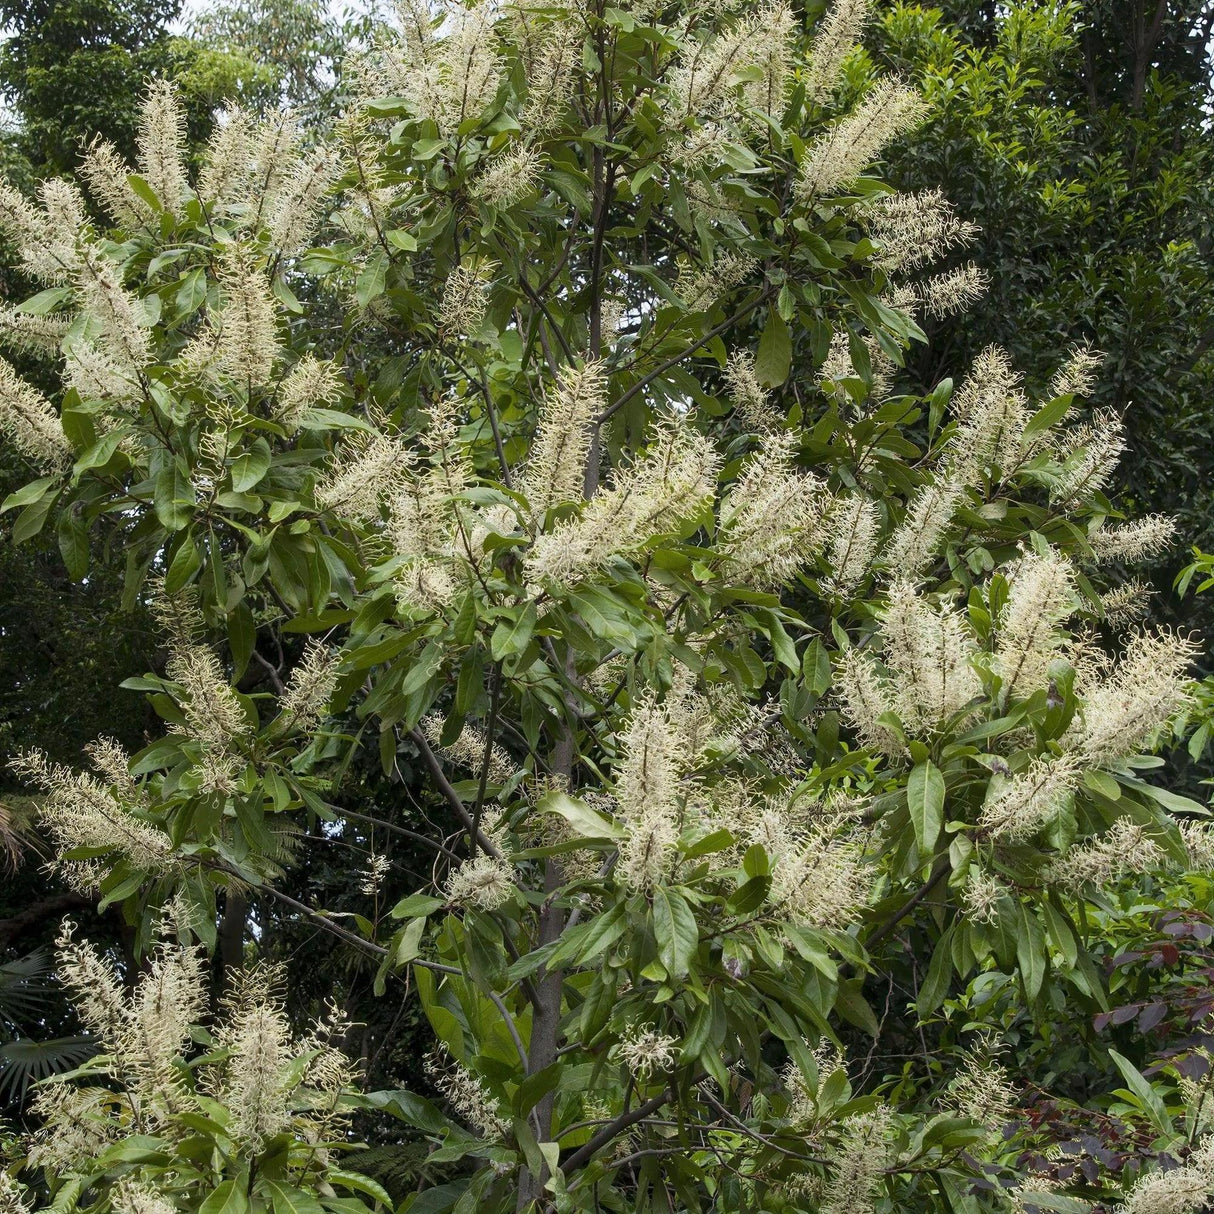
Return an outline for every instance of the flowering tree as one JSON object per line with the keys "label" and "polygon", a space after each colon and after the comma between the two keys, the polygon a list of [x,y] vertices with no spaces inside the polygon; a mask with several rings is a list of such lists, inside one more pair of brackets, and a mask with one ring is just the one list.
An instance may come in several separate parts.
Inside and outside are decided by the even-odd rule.
{"label": "flowering tree", "polygon": [[[925,109],[908,84],[871,78],[855,47],[867,6],[840,0],[809,36],[789,5],[756,6],[649,8],[408,5],[352,71],[349,111],[325,141],[311,144],[288,115],[227,114],[193,174],[172,88],[149,88],[135,170],[98,142],[81,168],[97,214],[72,182],[46,181],[35,200],[0,190],[0,222],[44,291],[0,316],[8,341],[63,371],[55,400],[0,361],[0,426],[42,475],[9,499],[18,540],[54,522],[68,569],[84,578],[96,548],[124,553],[132,593],[152,596],[172,653],[164,674],[137,678],[168,730],[133,758],[101,739],[85,772],[22,756],[67,879],[124,910],[152,962],[128,1004],[104,960],[67,938],[62,969],[106,1046],[92,1093],[71,1076],[46,1087],[26,1179],[46,1183],[57,1210],[345,1213],[392,1197],[339,1166],[340,1103],[400,1119],[427,1145],[406,1209],[956,1210],[1012,1202],[1083,1209],[1004,1140],[1020,1094],[993,1041],[941,1029],[940,1008],[979,1008],[999,980],[1031,1022],[1056,1001],[1103,1007],[1105,979],[1090,960],[1089,913],[1121,874],[1207,861],[1214,845],[1190,804],[1147,782],[1152,740],[1186,704],[1190,642],[1131,624],[1143,595],[1106,571],[1168,541],[1167,519],[1121,522],[1102,492],[1123,448],[1117,418],[1080,409],[1095,355],[1077,349],[1043,400],[1029,400],[999,349],[922,399],[894,394],[897,365],[923,311],[947,315],[983,289],[978,269],[938,264],[972,234],[939,194],[894,195],[865,170]],[[363,1094],[331,1051],[332,1023],[293,1043],[259,970],[240,979],[223,1027],[202,1030],[197,951],[215,948],[218,915],[252,887],[377,961],[381,985],[405,976],[440,1042],[429,1068],[438,1103],[409,1092]],[[375,744],[386,773],[420,765],[432,800],[434,880],[379,913],[392,852],[358,859],[370,914],[337,918],[276,888],[299,830],[335,820],[334,800],[352,756]],[[1128,1200],[1143,1211],[1161,1186],[1196,1208],[1213,1184],[1204,1146],[1184,1168],[1148,1177]],[[1201,1129],[1199,1091],[1184,1132],[1128,1059],[1126,1079],[1167,1148]],[[927,1055],[927,1031],[953,1050],[956,1072],[942,1076]],[[887,1064],[911,1035],[924,1042],[923,1065]],[[36,1200],[10,1180],[2,1199],[17,1210]],[[265,670],[267,691],[240,691],[250,666]]]}

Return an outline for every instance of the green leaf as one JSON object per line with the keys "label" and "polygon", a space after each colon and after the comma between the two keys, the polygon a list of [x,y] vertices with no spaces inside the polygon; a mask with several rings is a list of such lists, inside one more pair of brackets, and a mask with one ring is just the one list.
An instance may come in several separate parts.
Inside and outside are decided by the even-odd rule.
{"label": "green leaf", "polygon": [[624,933],[628,926],[628,918],[625,905],[620,902],[588,923],[573,931],[566,932],[557,948],[545,962],[551,969],[570,962],[581,965],[587,964],[608,948]]}
{"label": "green leaf", "polygon": [[838,965],[820,941],[819,937],[812,930],[785,924],[783,929],[787,938],[799,955],[817,969],[830,983],[838,980]]}
{"label": "green leaf", "polygon": [[408,252],[416,251],[418,246],[417,239],[410,233],[400,229],[390,229],[385,234],[387,242],[395,248]]}
{"label": "green leaf", "polygon": [[262,1181],[271,1197],[274,1214],[324,1214],[323,1208],[318,1200],[304,1190],[286,1186],[276,1181],[267,1179]]}
{"label": "green leaf", "polygon": [[743,869],[747,876],[751,878],[769,876],[771,871],[770,857],[763,845],[756,843],[748,847],[743,858]]}
{"label": "green leaf", "polygon": [[733,844],[735,837],[729,830],[719,829],[711,832],[697,841],[684,852],[686,858],[691,859],[721,851]]}
{"label": "green leaf", "polygon": [[875,1039],[880,1035],[880,1027],[872,1008],[860,993],[861,979],[840,983],[837,991],[835,1008],[843,1019],[866,1032]]}
{"label": "green leaf", "polygon": [[373,300],[383,294],[385,285],[388,262],[385,254],[381,250],[371,259],[358,276],[355,287],[355,295],[360,308],[365,310]]}
{"label": "green leaf", "polygon": [[1027,996],[1031,1000],[1036,999],[1044,981],[1048,961],[1044,931],[1034,911],[1022,904],[1018,904],[1016,908],[1019,924],[1016,941],[1017,960]]}
{"label": "green leaf", "polygon": [[[321,1202],[325,1210],[332,1214],[367,1214],[367,1208],[365,1203],[361,1198],[353,1197],[333,1197],[322,1195]],[[332,1173],[328,1173],[329,1178],[332,1179]]]}
{"label": "green leaf", "polygon": [[948,991],[949,980],[952,973],[952,942],[953,930],[950,926],[940,938],[935,948],[925,977],[920,986],[917,1003],[917,1010],[920,1017],[928,1017],[940,1007]]}
{"label": "green leaf", "polygon": [[56,1192],[53,1200],[44,1208],[51,1214],[68,1214],[78,1208],[79,1200],[84,1182],[78,1179],[74,1179],[64,1182],[60,1182],[60,1186]]}
{"label": "green leaf", "polygon": [[[134,173],[127,175],[128,185],[135,194],[157,212],[162,211],[162,203],[152,188],[143,177]],[[203,1214],[211,1214],[204,1210]]]}
{"label": "green leaf", "polygon": [[109,431],[84,451],[74,464],[73,473],[75,479],[79,480],[81,473],[92,468],[102,467],[109,462],[125,436],[124,432],[120,427]]}
{"label": "green leaf", "polygon": [[424,917],[439,909],[445,904],[443,899],[419,893],[415,893],[404,898],[393,907],[390,913],[392,918],[396,919]]}
{"label": "green leaf", "polygon": [[499,661],[511,655],[523,652],[527,647],[534,632],[537,620],[536,607],[531,603],[527,603],[515,618],[503,618],[497,625],[492,635],[490,648],[493,659]]}
{"label": "green leaf", "polygon": [[732,912],[740,914],[749,914],[763,904],[771,887],[771,878],[767,874],[748,878],[731,896],[728,905]]}
{"label": "green leaf", "polygon": [[36,316],[47,315],[61,303],[72,300],[74,292],[72,287],[59,287],[44,290],[25,300],[17,306],[17,311]]}
{"label": "green leaf", "polygon": [[829,652],[820,639],[816,638],[806,647],[802,660],[802,671],[806,685],[813,694],[821,697],[830,686],[832,681],[832,670]]}
{"label": "green leaf", "polygon": [[243,493],[255,487],[262,479],[270,464],[270,448],[264,439],[259,439],[252,447],[237,458],[231,465],[232,486],[235,491]]}
{"label": "green leaf", "polygon": [[186,532],[173,557],[165,577],[165,592],[170,595],[175,594],[188,584],[201,565],[201,557],[191,534]]}
{"label": "green leaf", "polygon": [[271,285],[271,289],[275,298],[279,300],[288,311],[298,315],[303,314],[305,308],[282,276],[276,275]]}
{"label": "green leaf", "polygon": [[180,458],[173,458],[159,470],[155,478],[153,489],[153,505],[158,520],[168,531],[175,532],[186,526],[192,515],[195,503],[194,490],[187,471]]}
{"label": "green leaf", "polygon": [[465,1191],[468,1184],[467,1177],[456,1181],[426,1187],[422,1192],[408,1195],[398,1207],[399,1214],[448,1214]]}
{"label": "green leaf", "polygon": [[1092,790],[1111,800],[1116,801],[1121,797],[1121,788],[1117,781],[1106,772],[1095,770],[1088,770],[1083,773],[1083,780],[1085,785]]}
{"label": "green leaf", "polygon": [[659,887],[653,893],[653,918],[659,958],[670,977],[678,979],[686,976],[698,950],[699,932],[694,914],[687,902],[676,890]]}
{"label": "green leaf", "polygon": [[113,1144],[103,1150],[97,1158],[97,1162],[106,1167],[116,1164],[129,1163],[165,1167],[171,1163],[173,1157],[164,1150],[164,1140],[146,1135],[137,1135]]}
{"label": "green leaf", "polygon": [[1109,1049],[1108,1054],[1123,1075],[1131,1091],[1156,1130],[1170,1139],[1176,1135],[1176,1129],[1161,1099],[1150,1083],[1129,1060],[1113,1049]]}
{"label": "green leaf", "polygon": [[1119,778],[1119,782],[1125,787],[1135,790],[1155,801],[1169,812],[1190,815],[1207,816],[1209,812],[1206,806],[1199,802],[1166,789],[1124,776]]}
{"label": "green leaf", "polygon": [[907,797],[910,816],[921,855],[924,859],[932,854],[944,822],[945,782],[940,770],[928,759],[916,765],[909,777],[907,788]]}
{"label": "green leaf", "polygon": [[796,652],[795,644],[774,612],[756,610],[754,614],[756,619],[760,620],[763,632],[771,642],[773,652],[778,662],[794,674],[800,670],[801,664]]}
{"label": "green leaf", "polygon": [[58,525],[58,544],[68,573],[73,580],[80,581],[87,575],[89,566],[89,551],[87,530],[78,509],[78,504],[73,504],[60,513]]}
{"label": "green leaf", "polygon": [[778,387],[788,379],[791,363],[791,338],[788,326],[775,310],[771,310],[758,345],[755,362],[755,371],[760,383],[767,387]]}
{"label": "green leaf", "polygon": [[375,434],[375,428],[364,419],[333,409],[314,407],[307,410],[300,419],[299,427],[305,430],[356,429]]}
{"label": "green leaf", "polygon": [[176,305],[180,312],[186,315],[191,314],[199,308],[206,298],[206,279],[204,271],[200,268],[195,268],[184,278],[176,296]]}
{"label": "green leaf", "polygon": [[1022,1188],[1017,1193],[1018,1200],[1025,1206],[1055,1211],[1059,1214],[1090,1214],[1092,1202],[1058,1193]]}
{"label": "green leaf", "polygon": [[391,778],[395,769],[397,749],[397,740],[395,730],[389,726],[380,730],[378,747],[381,769],[385,777]]}
{"label": "green leaf", "polygon": [[537,806],[541,811],[555,813],[563,817],[580,837],[594,839],[617,840],[623,838],[624,830],[584,803],[561,792],[550,792],[538,801]]}
{"label": "green leaf", "polygon": [[384,1187],[369,1176],[356,1172],[331,1168],[324,1174],[329,1182],[354,1191],[363,1193],[389,1209],[393,1209],[394,1203],[390,1195]]}
{"label": "green leaf", "polygon": [[484,681],[484,672],[481,648],[470,648],[462,662],[457,680],[454,704],[455,711],[463,717],[471,712],[482,689]]}
{"label": "green leaf", "polygon": [[198,1214],[246,1214],[248,1203],[245,1192],[246,1182],[245,1178],[239,1177],[221,1183],[204,1199],[199,1208]]}
{"label": "green leaf", "polygon": [[59,477],[44,477],[30,482],[7,496],[0,508],[0,513],[19,507],[26,506],[41,500],[51,487],[58,484]]}
{"label": "green leaf", "polygon": [[1074,399],[1068,395],[1064,395],[1053,399],[1041,407],[1029,420],[1023,429],[1023,437],[1027,439],[1047,429],[1063,419],[1069,411]]}
{"label": "green leaf", "polygon": [[1047,900],[1040,903],[1045,918],[1048,937],[1061,956],[1068,967],[1074,967],[1078,960],[1078,943],[1069,922],[1060,910]]}
{"label": "green leaf", "polygon": [[13,542],[18,544],[40,533],[46,521],[48,515],[57,498],[57,494],[49,493],[45,497],[33,502],[24,509],[18,517],[13,526],[12,536]]}
{"label": "green leaf", "polygon": [[586,187],[583,174],[575,174],[561,170],[549,170],[545,175],[545,180],[551,184],[558,193],[573,205],[583,214],[589,214],[592,208],[591,197]]}
{"label": "green leaf", "polygon": [[227,616],[227,630],[233,668],[233,677],[238,680],[243,674],[251,657],[256,637],[256,626],[250,607],[242,599]]}
{"label": "green leaf", "polygon": [[409,696],[427,684],[441,664],[444,654],[443,648],[436,641],[431,641],[422,652],[415,663],[411,666],[401,683],[400,692],[401,696]]}
{"label": "green leaf", "polygon": [[928,430],[929,438],[934,438],[953,390],[953,379],[947,378],[940,382],[932,392],[929,403],[929,421]]}
{"label": "green leaf", "polygon": [[514,1104],[519,1115],[525,1115],[547,1094],[557,1088],[563,1069],[559,1063],[553,1063],[538,1072],[531,1075],[520,1085]]}
{"label": "green leaf", "polygon": [[408,924],[400,932],[393,956],[393,965],[399,968],[411,962],[419,955],[421,939],[427,922],[425,917],[418,917],[410,920]]}
{"label": "green leaf", "polygon": [[369,1107],[382,1110],[413,1127],[427,1133],[442,1133],[451,1129],[451,1124],[430,1101],[410,1091],[400,1090],[371,1092],[359,1100]]}

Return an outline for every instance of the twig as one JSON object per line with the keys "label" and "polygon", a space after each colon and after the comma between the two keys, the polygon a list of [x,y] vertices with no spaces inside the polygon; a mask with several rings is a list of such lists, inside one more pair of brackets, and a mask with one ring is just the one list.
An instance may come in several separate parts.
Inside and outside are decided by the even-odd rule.
{"label": "twig", "polygon": [[418,747],[436,784],[461,822],[483,851],[495,859],[501,859],[501,853],[489,838],[479,830],[468,810],[443,771],[441,765],[421,730],[415,727],[408,734]]}
{"label": "twig", "polygon": [[672,1093],[667,1090],[618,1117],[602,1129],[572,1155],[562,1166],[562,1171],[567,1175],[588,1163],[598,1151],[621,1133],[659,1109],[671,1099]]}
{"label": "twig", "polygon": [[900,909],[895,915],[873,933],[864,943],[867,950],[871,951],[872,946],[885,938],[921,903],[926,899],[951,869],[947,855],[938,860],[936,867],[925,883],[916,892]]}
{"label": "twig", "polygon": [[774,287],[768,286],[757,297],[681,352],[665,360],[652,371],[640,379],[619,398],[594,419],[594,426],[601,426],[659,376],[732,327],[752,311],[763,304],[774,292]]}

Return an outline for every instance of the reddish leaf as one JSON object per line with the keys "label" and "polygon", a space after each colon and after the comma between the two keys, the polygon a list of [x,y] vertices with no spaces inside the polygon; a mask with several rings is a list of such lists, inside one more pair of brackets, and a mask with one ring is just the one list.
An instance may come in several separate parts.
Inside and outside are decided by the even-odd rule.
{"label": "reddish leaf", "polygon": [[1156,1027],[1166,1017],[1168,1009],[1166,1003],[1156,1002],[1145,1006],[1138,1018],[1137,1026],[1140,1031],[1145,1033]]}

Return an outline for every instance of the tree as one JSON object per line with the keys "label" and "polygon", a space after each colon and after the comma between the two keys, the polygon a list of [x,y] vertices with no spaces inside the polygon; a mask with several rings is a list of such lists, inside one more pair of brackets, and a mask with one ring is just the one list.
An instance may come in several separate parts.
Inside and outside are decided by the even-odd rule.
{"label": "tree", "polygon": [[[980,227],[974,254],[989,276],[989,294],[957,322],[927,327],[930,341],[909,364],[914,381],[924,385],[993,342],[1007,350],[1032,384],[1045,383],[1068,346],[1083,342],[1107,354],[1093,389],[1092,406],[1114,409],[1125,418],[1128,443],[1117,484],[1127,508],[1165,512],[1178,518],[1176,553],[1153,560],[1148,571],[1163,586],[1172,580],[1185,545],[1209,546],[1209,524],[1211,345],[1214,323],[1209,137],[1209,4],[1109,0],[1079,7],[960,3],[934,9],[900,4],[889,11],[873,39],[877,61],[920,79],[937,115],[891,164],[891,179],[903,189],[942,188],[963,216]],[[1179,622],[1206,630],[1208,609],[1197,600],[1161,606]]]}
{"label": "tree", "polygon": [[[140,95],[149,76],[170,72],[189,81],[183,97],[190,132],[197,140],[209,133],[214,105],[233,94],[251,68],[237,56],[227,56],[172,36],[169,27],[177,12],[176,0],[122,0],[113,4],[91,0],[49,0],[36,4],[0,4],[0,16],[9,35],[0,48],[0,83],[18,123],[3,141],[5,176],[29,189],[40,175],[53,175],[75,167],[85,144],[100,136],[133,155]],[[131,668],[149,665],[155,648],[146,617],[135,600],[123,601],[121,564],[98,567],[87,583],[76,585],[65,575],[56,543],[0,549],[0,652],[10,676],[0,694],[0,735],[7,750],[43,745],[62,760],[78,754],[101,718],[126,744],[137,745],[146,717],[140,705],[113,705],[113,687]],[[26,469],[7,451],[0,458],[0,485],[5,496],[24,482]],[[32,284],[6,266],[0,292],[8,302],[29,295]],[[46,374],[20,349],[17,362],[26,375]],[[84,636],[105,633],[111,640],[104,648],[90,644]]]}
{"label": "tree", "polygon": [[[1073,416],[1092,385],[1092,360],[1078,351],[1031,397],[997,350],[923,395],[892,394],[892,378],[921,316],[965,304],[978,274],[927,268],[969,233],[940,196],[892,193],[865,170],[925,113],[919,96],[853,55],[864,6],[836,4],[809,43],[794,10],[775,0],[702,22],[698,10],[412,8],[359,66],[352,109],[329,137],[307,147],[287,115],[230,115],[192,177],[173,91],[157,85],[144,102],[137,174],[98,144],[81,171],[113,225],[101,231],[70,183],[0,193],[0,219],[44,290],[9,318],[11,331],[64,366],[54,401],[0,363],[0,419],[39,475],[6,501],[26,535],[54,519],[69,574],[85,579],[98,550],[123,552],[132,591],[151,600],[171,651],[165,672],[131,679],[168,729],[134,756],[98,741],[86,772],[27,753],[17,769],[43,792],[42,821],[76,887],[122,907],[147,973],[125,993],[107,957],[65,937],[60,967],[108,1049],[87,1088],[68,1078],[47,1086],[24,1180],[46,1184],[57,1210],[332,1211],[391,1205],[394,1196],[337,1164],[327,1142],[339,1101],[401,1126],[407,1209],[975,1209],[991,1191],[1064,1212],[1124,1190],[1117,1171],[1038,1178],[1031,1161],[1057,1140],[1017,1115],[1018,1085],[1046,1084],[1056,1006],[1108,1007],[1097,920],[1127,877],[1209,865],[1211,838],[1194,805],[1148,782],[1152,746],[1187,702],[1193,644],[1164,631],[1122,627],[1136,591],[1109,572],[1159,538],[1157,519],[1111,524],[1105,495],[1124,443],[1115,415]],[[207,1031],[198,958],[232,929],[243,954],[287,924],[309,923],[373,965],[384,997],[418,1000],[440,1045],[429,1065],[435,1100],[410,1091],[358,1092],[331,1046],[340,1018],[294,1042],[261,977],[229,975],[231,1015]],[[1147,1138],[1151,1169],[1127,1197],[1136,1210],[1161,1193],[1192,1212],[1214,1185],[1199,1084],[1175,1100],[1119,1054],[1129,1098],[1110,1093],[1101,1112]],[[355,853],[345,888],[361,886],[363,912],[293,898],[279,883],[293,845],[353,822],[428,848],[434,873],[388,907],[393,850]],[[365,805],[344,782],[350,763],[368,748],[422,807]],[[1027,1039],[1015,1074],[971,1024]],[[248,890],[280,912],[247,924]],[[255,665],[269,685],[240,690]]]}
{"label": "tree", "polygon": [[256,72],[260,92],[271,107],[283,100],[323,112],[332,107],[331,95],[346,46],[354,40],[355,32],[348,20],[344,26],[308,0],[261,0],[257,3],[215,3],[195,15],[190,24],[191,36],[204,44],[247,59]]}
{"label": "tree", "polygon": [[[205,139],[217,103],[241,90],[252,65],[172,35],[169,27],[178,6],[142,0],[49,0],[45,3],[0,5],[5,37],[0,46],[0,89],[13,120],[0,142],[6,178],[31,191],[39,176],[73,170],[87,142],[102,136],[133,153],[141,95],[148,76],[172,74],[181,81],[187,128],[193,141]],[[115,700],[115,687],[130,671],[146,669],[155,662],[157,642],[138,596],[124,597],[122,560],[96,565],[87,581],[74,582],[65,572],[54,532],[19,546],[0,539],[0,660],[6,675],[0,697],[0,748],[9,753],[39,746],[61,761],[74,759],[99,728],[136,749],[155,716],[131,697]],[[45,962],[55,933],[47,917],[80,901],[40,871],[48,856],[37,846],[35,832],[21,863],[0,885],[0,961],[20,974]],[[67,1067],[79,1061],[78,1042],[56,1054],[55,1039],[72,1030],[69,1010],[49,985],[39,991],[38,1014],[7,1020],[0,1055],[0,1107],[8,1115],[55,1056]],[[34,289],[29,279],[10,269],[12,249],[5,243],[0,281],[3,314]],[[12,450],[0,451],[0,499],[28,480],[28,468]],[[21,371],[46,388],[47,369],[21,349],[14,354]],[[5,813],[21,806],[7,771],[0,788]],[[115,915],[105,925],[89,922],[89,929],[122,940]]]}
{"label": "tree", "polygon": [[0,46],[0,88],[19,122],[15,143],[39,176],[75,170],[84,143],[99,135],[109,139],[127,154],[133,154],[138,97],[149,77],[171,74],[183,81],[188,123],[196,137],[206,137],[214,108],[240,91],[245,80],[255,74],[252,65],[240,58],[213,52],[169,33],[180,7],[179,0],[5,0],[0,5],[0,19],[9,35]]}

